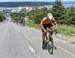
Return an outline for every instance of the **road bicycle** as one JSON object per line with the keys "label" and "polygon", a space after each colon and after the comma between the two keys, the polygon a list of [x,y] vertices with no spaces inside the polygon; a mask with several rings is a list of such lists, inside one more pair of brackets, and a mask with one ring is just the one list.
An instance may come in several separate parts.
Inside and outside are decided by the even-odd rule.
{"label": "road bicycle", "polygon": [[53,49],[57,49],[55,45],[54,47],[54,43],[53,38],[52,36],[54,32],[55,32],[55,36],[57,33],[57,31],[55,31],[48,30],[48,37],[47,35],[48,40],[47,38],[48,42],[47,43],[43,43],[43,46],[42,47],[49,50],[47,51],[51,54],[53,54]]}

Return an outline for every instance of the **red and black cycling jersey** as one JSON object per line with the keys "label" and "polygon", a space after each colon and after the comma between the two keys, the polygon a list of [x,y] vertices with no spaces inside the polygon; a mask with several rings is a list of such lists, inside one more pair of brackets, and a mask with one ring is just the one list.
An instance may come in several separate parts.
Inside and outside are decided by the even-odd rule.
{"label": "red and black cycling jersey", "polygon": [[46,17],[45,17],[41,20],[40,25],[48,24],[52,24],[51,23],[57,24],[57,23],[54,17],[53,16],[52,20],[50,20]]}

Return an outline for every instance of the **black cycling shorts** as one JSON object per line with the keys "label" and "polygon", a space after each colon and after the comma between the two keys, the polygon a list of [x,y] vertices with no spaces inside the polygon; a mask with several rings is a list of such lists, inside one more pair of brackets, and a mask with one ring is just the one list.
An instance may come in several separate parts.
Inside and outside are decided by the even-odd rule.
{"label": "black cycling shorts", "polygon": [[[43,26],[47,31],[47,28],[53,27],[52,23],[48,24],[44,24]],[[44,32],[44,30],[41,31]]]}

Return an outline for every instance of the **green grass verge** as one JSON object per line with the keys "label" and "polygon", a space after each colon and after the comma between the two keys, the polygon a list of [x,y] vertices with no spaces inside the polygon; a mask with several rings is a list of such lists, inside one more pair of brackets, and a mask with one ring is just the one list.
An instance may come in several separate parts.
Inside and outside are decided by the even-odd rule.
{"label": "green grass verge", "polygon": [[29,21],[27,21],[26,24],[27,26],[35,28],[40,29],[40,25],[39,24],[35,24]]}
{"label": "green grass verge", "polygon": [[[59,25],[58,27],[59,33],[66,35],[68,35],[75,34],[75,27],[73,26],[63,25]],[[27,23],[26,21],[26,25],[31,27],[40,29],[40,28],[39,24],[35,24],[30,21],[28,21]]]}
{"label": "green grass verge", "polygon": [[59,25],[58,28],[61,34],[69,35],[74,34],[75,34],[75,27],[71,25],[67,26],[69,25]]}

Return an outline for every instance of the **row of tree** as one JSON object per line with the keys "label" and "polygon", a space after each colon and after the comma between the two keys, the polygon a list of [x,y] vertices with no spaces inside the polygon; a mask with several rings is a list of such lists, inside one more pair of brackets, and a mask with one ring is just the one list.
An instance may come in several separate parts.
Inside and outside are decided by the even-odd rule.
{"label": "row of tree", "polygon": [[18,23],[22,25],[25,25],[25,18],[24,20],[25,16],[25,12],[11,12],[10,14],[12,18],[12,22],[13,21],[16,23]]}
{"label": "row of tree", "polygon": [[0,11],[0,22],[4,21],[5,19],[4,12],[2,11]]}
{"label": "row of tree", "polygon": [[74,25],[75,23],[75,16],[74,18],[75,14],[75,8],[73,6],[68,8],[66,8],[62,5],[61,1],[56,0],[56,1],[51,9],[48,9],[44,7],[45,8],[39,9],[37,6],[34,11],[33,9],[30,13],[29,11],[28,15],[30,20],[35,23],[39,23],[43,17],[47,15],[47,13],[51,12],[56,19],[59,24],[61,24]]}

